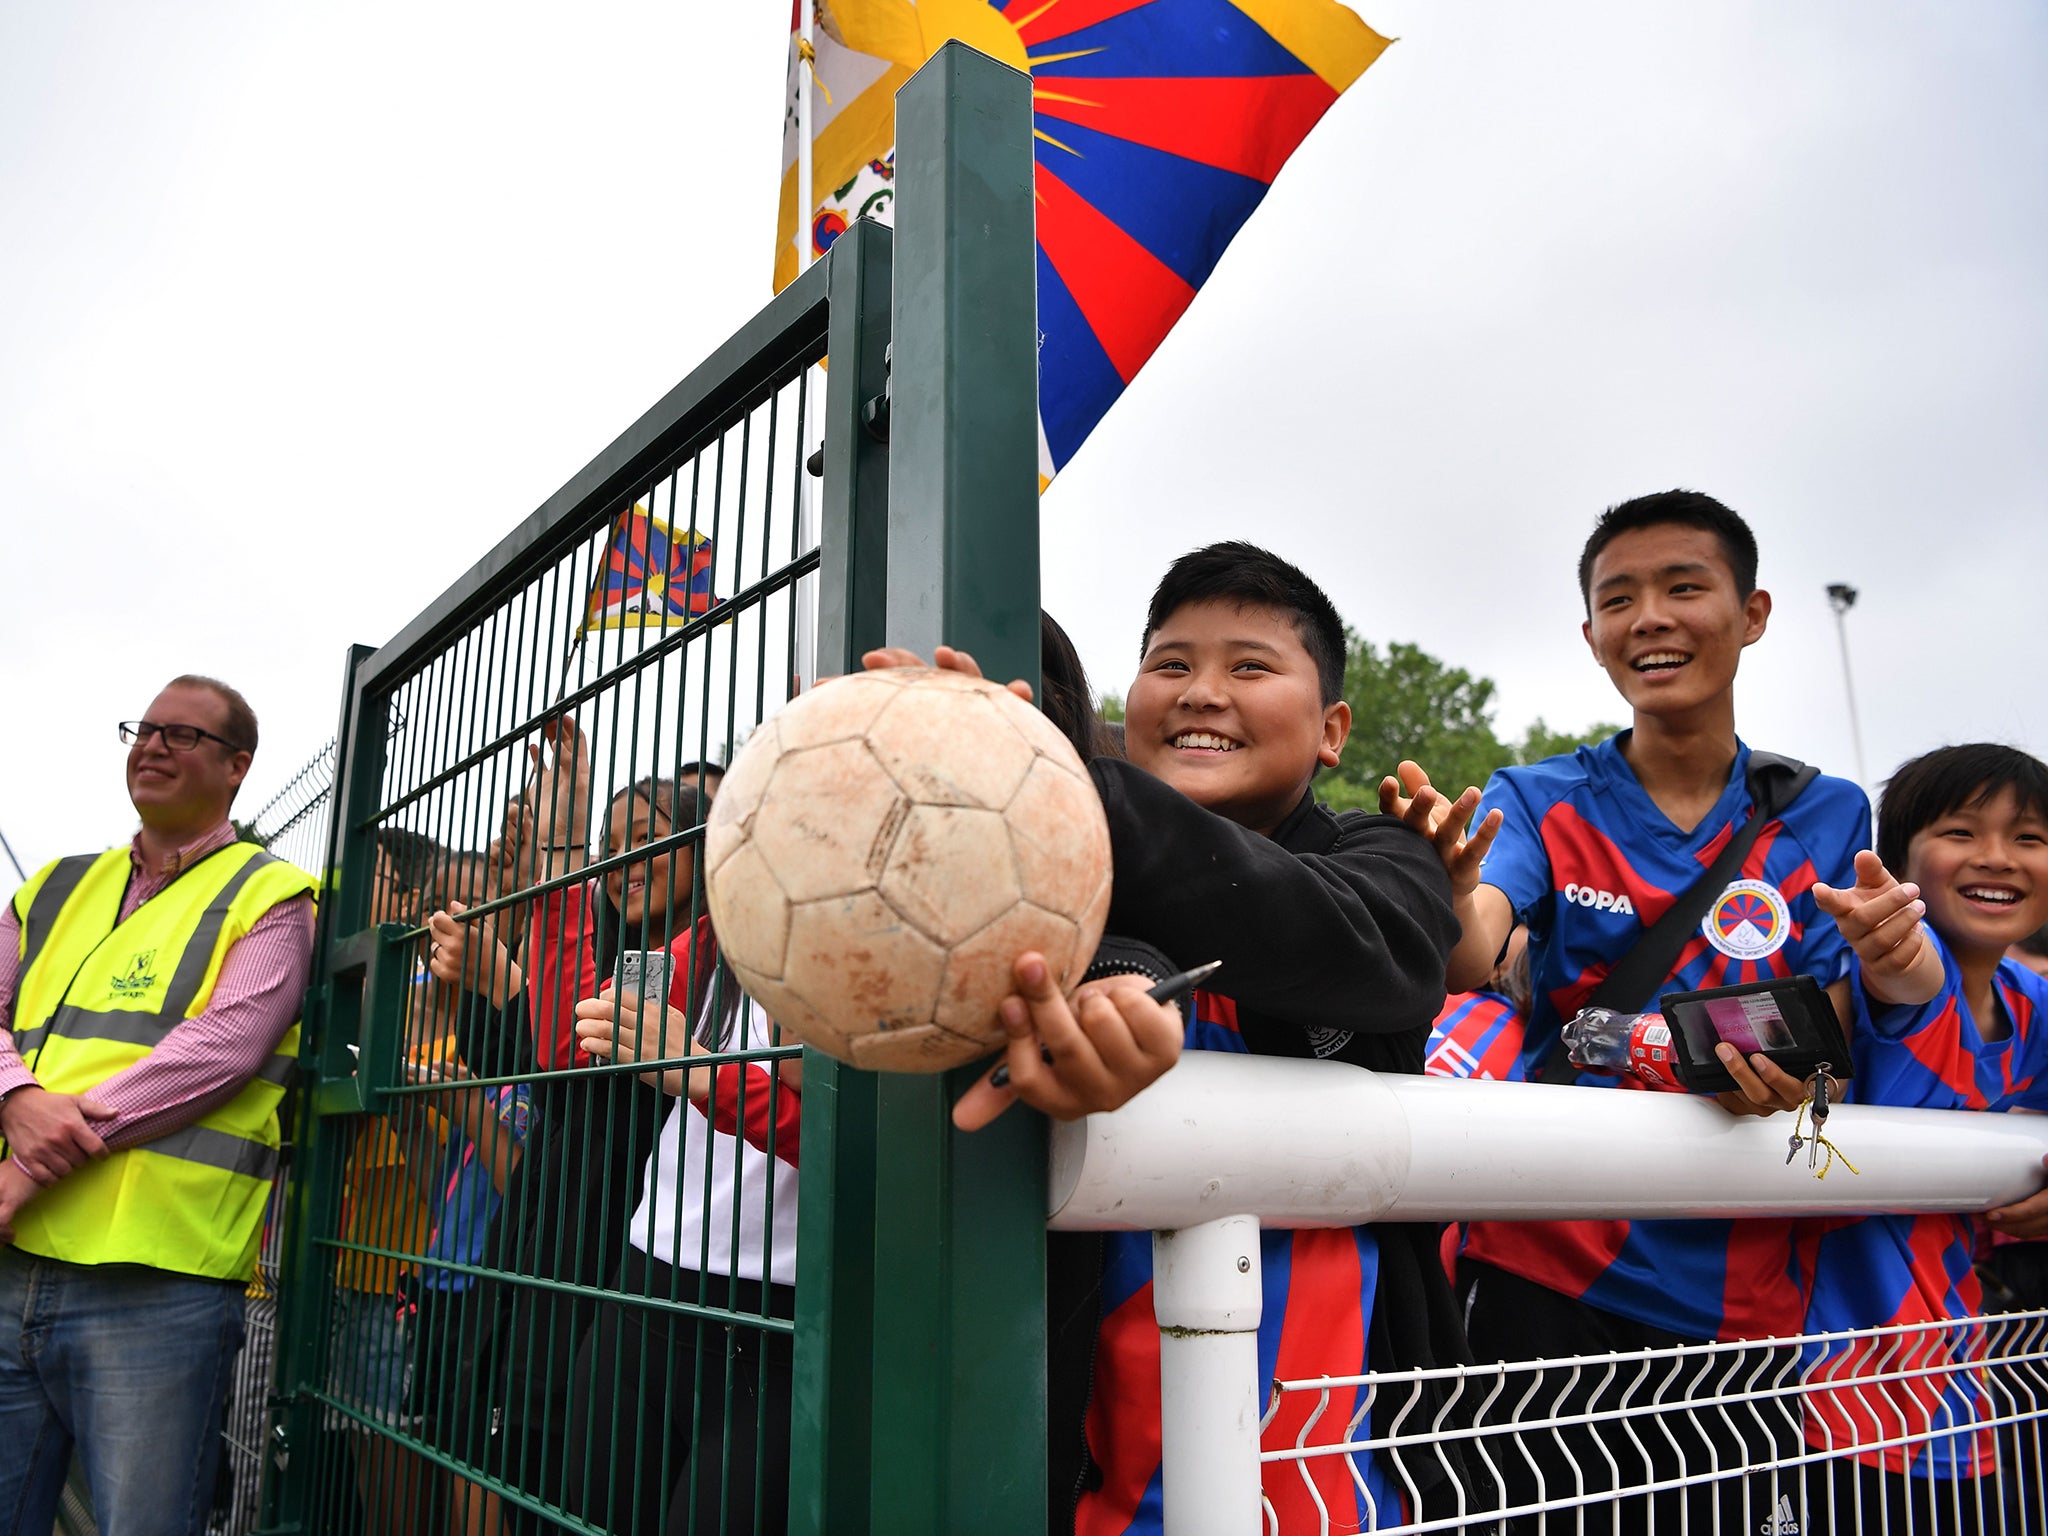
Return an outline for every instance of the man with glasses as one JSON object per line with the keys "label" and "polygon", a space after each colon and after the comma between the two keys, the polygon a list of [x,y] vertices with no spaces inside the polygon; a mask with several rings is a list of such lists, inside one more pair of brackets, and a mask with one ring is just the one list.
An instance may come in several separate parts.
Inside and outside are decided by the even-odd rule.
{"label": "man with glasses", "polygon": [[39,871],[0,913],[0,1446],[0,1526],[23,1532],[49,1531],[74,1444],[86,1474],[98,1528],[106,1533],[204,1532],[211,1503],[225,1401],[280,1137],[276,1111],[293,1058],[311,954],[313,878],[236,837],[227,815],[257,747],[256,719],[240,693],[213,679],[184,675],[164,688],[141,719],[122,723],[128,792],[142,825],[128,846],[59,860]]}

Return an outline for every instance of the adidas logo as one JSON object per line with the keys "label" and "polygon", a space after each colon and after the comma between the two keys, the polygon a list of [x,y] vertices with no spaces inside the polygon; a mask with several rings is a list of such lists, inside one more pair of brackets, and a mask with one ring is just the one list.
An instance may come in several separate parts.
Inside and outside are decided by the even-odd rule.
{"label": "adidas logo", "polygon": [[1615,893],[1585,885],[1567,884],[1561,893],[1564,902],[1625,915],[1635,915],[1635,909],[1627,893]]}
{"label": "adidas logo", "polygon": [[1772,1516],[1760,1522],[1758,1526],[1759,1536],[1800,1536],[1801,1527],[1788,1495],[1781,1495]]}

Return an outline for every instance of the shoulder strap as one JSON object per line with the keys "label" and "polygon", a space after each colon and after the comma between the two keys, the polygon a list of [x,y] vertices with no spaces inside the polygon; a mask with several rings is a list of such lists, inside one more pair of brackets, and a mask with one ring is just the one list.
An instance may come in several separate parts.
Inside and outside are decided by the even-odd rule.
{"label": "shoulder strap", "polygon": [[[1641,1011],[1657,992],[1713,902],[1735,876],[1764,827],[1788,808],[1818,775],[1817,768],[1776,754],[1752,751],[1745,780],[1753,803],[1752,813],[1730,838],[1709,868],[1690,885],[1615,964],[1584,1005],[1628,1012]],[[1549,1051],[1537,1076],[1544,1082],[1573,1082],[1578,1074],[1560,1043]]]}

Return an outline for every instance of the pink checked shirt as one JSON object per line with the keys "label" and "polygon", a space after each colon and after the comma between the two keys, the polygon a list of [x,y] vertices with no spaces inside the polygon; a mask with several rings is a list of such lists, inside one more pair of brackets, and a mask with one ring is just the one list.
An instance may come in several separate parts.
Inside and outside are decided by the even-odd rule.
{"label": "pink checked shirt", "polygon": [[[267,1061],[299,1014],[310,973],[313,921],[312,898],[303,896],[272,906],[226,954],[206,1009],[173,1027],[148,1057],[106,1079],[92,1094],[115,1112],[110,1120],[91,1122],[108,1146],[117,1149],[149,1141],[189,1124],[233,1097]],[[10,903],[0,909],[0,1094],[36,1080],[16,1049],[12,1027],[21,974],[20,927]],[[160,874],[146,872],[138,838],[130,845],[131,877],[119,912],[124,921],[198,859],[235,841],[233,828],[225,822],[171,854]]]}

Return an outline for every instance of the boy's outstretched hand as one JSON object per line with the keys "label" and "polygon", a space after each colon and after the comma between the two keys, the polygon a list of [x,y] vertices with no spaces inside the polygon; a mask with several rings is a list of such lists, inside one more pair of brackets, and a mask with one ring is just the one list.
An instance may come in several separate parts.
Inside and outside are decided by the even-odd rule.
{"label": "boy's outstretched hand", "polygon": [[[930,665],[939,670],[955,671],[979,679],[983,674],[977,662],[969,653],[941,644],[935,650],[932,662],[928,663],[914,651],[901,647],[885,647],[863,653],[862,666],[867,670],[880,670],[899,667],[923,667]],[[1009,690],[1028,703],[1033,701],[1033,690],[1028,682],[1017,678],[1006,685]]]}
{"label": "boy's outstretched hand", "polygon": [[980,1129],[1019,1099],[1059,1121],[1119,1108],[1172,1067],[1180,1054],[1184,1032],[1181,1012],[1174,1004],[1154,1002],[1148,995],[1151,979],[1141,975],[1114,976],[1085,984],[1070,1003],[1061,994],[1042,954],[1027,951],[1014,961],[1013,976],[1019,991],[1003,1000],[999,1010],[1009,1044],[1001,1065],[1008,1067],[1009,1083],[999,1088],[990,1082],[994,1068],[963,1094],[953,1109],[954,1125],[965,1132]]}
{"label": "boy's outstretched hand", "polygon": [[1467,829],[1482,797],[1479,787],[1469,787],[1453,802],[1432,786],[1426,773],[1416,762],[1405,760],[1398,765],[1397,775],[1386,776],[1378,787],[1381,812],[1398,817],[1434,844],[1449,876],[1454,900],[1470,897],[1479,887],[1481,864],[1503,821],[1502,813],[1495,809],[1468,837]]}
{"label": "boy's outstretched hand", "polygon": [[1812,888],[1817,905],[1829,916],[1860,959],[1864,989],[1876,1002],[1916,1006],[1938,996],[1944,981],[1943,963],[1921,920],[1926,910],[1917,885],[1898,882],[1874,851],[1864,850],[1855,855],[1856,886],[1845,890],[1817,882]]}

